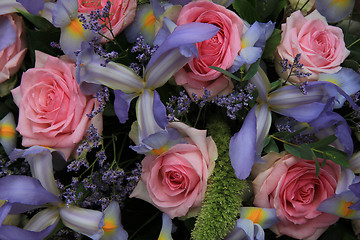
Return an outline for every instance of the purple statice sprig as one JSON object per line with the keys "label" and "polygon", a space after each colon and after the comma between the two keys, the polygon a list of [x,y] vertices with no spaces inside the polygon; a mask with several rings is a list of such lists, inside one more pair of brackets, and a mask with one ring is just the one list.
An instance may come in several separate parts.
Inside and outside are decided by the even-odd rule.
{"label": "purple statice sprig", "polygon": [[280,62],[280,63],[282,67],[282,71],[280,72],[285,72],[289,70],[290,70],[288,75],[286,79],[283,84],[285,84],[288,82],[293,85],[299,88],[300,91],[305,95],[307,94],[306,87],[308,85],[308,81],[303,82],[305,83],[296,84],[289,82],[289,78],[292,76],[295,76],[299,78],[309,77],[312,73],[305,73],[301,70],[303,70],[303,64],[300,63],[301,54],[299,52],[295,57],[293,63],[289,63],[288,59],[283,58]]}
{"label": "purple statice sprig", "polygon": [[132,53],[135,53],[139,54],[136,56],[137,63],[130,63],[130,68],[132,68],[140,77],[143,71],[143,70],[152,56],[158,48],[160,46],[154,45],[156,46],[152,47],[146,43],[143,36],[139,36],[131,50]]}
{"label": "purple statice sprig", "polygon": [[86,156],[88,152],[90,152],[93,148],[97,148],[103,145],[103,140],[102,136],[98,133],[97,129],[95,128],[93,124],[92,123],[87,131],[85,138],[81,141],[76,150],[77,156],[78,156],[76,160],[74,161],[82,161],[82,159],[85,159],[86,161]]}
{"label": "purple statice sprig", "polygon": [[93,111],[89,114],[86,115],[90,118],[96,117],[95,116],[98,114],[103,112],[105,108],[106,104],[109,100],[109,95],[110,97],[109,90],[107,87],[103,86],[96,94],[96,99],[99,105],[97,109],[91,110]]}
{"label": "purple statice sprig", "polygon": [[204,94],[200,97],[193,93],[192,95],[192,99],[187,95],[185,90],[181,91],[178,96],[172,96],[166,104],[166,108],[168,113],[168,121],[174,121],[175,118],[179,118],[183,116],[188,113],[191,106],[191,103],[195,103],[201,110],[206,104],[210,103],[215,104],[220,107],[226,108],[228,117],[233,120],[237,118],[236,114],[245,107],[249,106],[249,102],[253,99],[253,92],[255,88],[253,84],[249,83],[243,90],[239,86],[235,87],[234,91],[227,95],[217,96],[210,98],[211,92],[204,87]]}
{"label": "purple statice sprig", "polygon": [[[299,122],[297,122],[294,118],[288,117],[284,117],[280,119],[275,123],[275,127],[277,128],[278,132],[288,133],[293,135],[288,141],[291,143],[299,145],[306,143],[312,143],[316,141],[317,139],[314,133],[313,132],[305,131],[305,129],[299,129]],[[302,130],[304,131],[299,131]]]}

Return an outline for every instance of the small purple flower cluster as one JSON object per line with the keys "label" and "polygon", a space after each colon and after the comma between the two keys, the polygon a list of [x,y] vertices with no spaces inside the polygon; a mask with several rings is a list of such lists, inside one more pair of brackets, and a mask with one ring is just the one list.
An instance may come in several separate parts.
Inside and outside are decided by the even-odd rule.
{"label": "small purple flower cluster", "polygon": [[283,68],[281,72],[285,72],[288,70],[290,70],[290,76],[292,75],[296,76],[300,78],[304,77],[308,77],[312,74],[310,73],[304,73],[301,71],[303,68],[303,64],[300,63],[301,54],[300,53],[296,55],[294,59],[293,64],[289,63],[288,59],[285,59],[285,58],[280,61],[280,63],[282,67]]}
{"label": "small purple flower cluster", "polygon": [[234,91],[228,95],[220,96],[216,96],[212,101],[212,102],[221,107],[223,107],[227,109],[227,115],[230,119],[234,120],[238,117],[236,117],[236,113],[244,107],[248,106],[250,101],[254,98],[252,94],[255,88],[254,84],[249,83],[245,88],[246,89],[242,89],[238,87],[236,87]]}
{"label": "small purple flower cluster", "polygon": [[96,148],[100,146],[102,143],[102,138],[97,131],[97,130],[92,123],[87,131],[87,135],[85,139],[80,143],[76,151],[78,156],[80,156],[80,158],[84,158],[85,157],[87,152],[89,152],[92,148]]}
{"label": "small purple flower cluster", "polygon": [[[280,119],[274,124],[279,132],[293,133],[296,132],[295,126],[299,124],[294,118],[289,117],[285,117]],[[300,145],[306,143],[311,143],[316,141],[316,137],[315,136],[312,132],[307,132],[306,130],[304,131],[299,133],[295,135],[290,139],[288,141],[292,143]],[[299,128],[298,126],[297,129]]]}
{"label": "small purple flower cluster", "polygon": [[136,58],[138,61],[138,63],[130,63],[130,68],[131,68],[140,76],[142,73],[142,71],[148,62],[151,57],[158,48],[157,44],[153,47],[152,47],[147,44],[142,36],[141,36],[139,37],[138,37],[136,42],[132,48],[131,51],[133,53],[138,53],[137,57]]}
{"label": "small purple flower cluster", "polygon": [[0,178],[9,175],[31,175],[29,165],[27,161],[21,160],[17,161],[17,159],[15,158],[11,160],[8,159],[5,154],[0,153]]}
{"label": "small purple flower cluster", "polygon": [[96,115],[104,111],[104,109],[106,105],[106,103],[109,99],[109,91],[107,87],[103,86],[96,94],[96,98],[99,104],[99,106],[98,108],[93,110],[90,114],[88,114],[86,115],[90,118],[92,118]]}
{"label": "small purple flower cluster", "polygon": [[166,103],[166,107],[168,114],[168,121],[174,121],[175,117],[180,117],[187,113],[188,112],[192,101],[188,95],[187,95],[185,90],[184,90],[179,93],[180,95],[179,97],[173,96],[168,100],[170,101]]}
{"label": "small purple flower cluster", "polygon": [[105,59],[104,62],[100,64],[102,67],[106,67],[107,64],[111,61],[118,57],[118,52],[114,51],[113,51],[109,53],[104,49],[102,45],[98,40],[97,38],[96,38],[89,42],[89,44],[94,50],[94,52]]}
{"label": "small purple flower cluster", "polygon": [[[99,34],[105,26],[105,19],[109,17],[109,13],[111,5],[111,1],[108,0],[105,6],[101,11],[100,9],[92,10],[86,17],[83,13],[78,16],[79,21],[81,22],[84,29],[86,30],[90,30],[95,33]],[[103,24],[99,23],[103,21]]]}
{"label": "small purple flower cluster", "polygon": [[73,177],[71,183],[66,188],[57,179],[58,186],[61,192],[61,198],[68,204],[78,204],[80,207],[98,209],[104,210],[111,201],[117,201],[121,205],[123,205],[125,199],[128,197],[135,187],[141,176],[141,165],[137,163],[135,168],[128,174],[118,167],[114,169],[108,162],[98,170],[93,172],[88,176],[81,180],[77,177]]}

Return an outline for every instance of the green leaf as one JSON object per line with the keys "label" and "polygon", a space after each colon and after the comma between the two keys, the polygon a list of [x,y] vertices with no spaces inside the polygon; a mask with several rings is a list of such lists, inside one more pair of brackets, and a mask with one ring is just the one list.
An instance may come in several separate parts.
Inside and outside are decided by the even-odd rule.
{"label": "green leaf", "polygon": [[41,31],[56,31],[56,29],[48,20],[44,18],[39,16],[33,15],[25,11],[23,11],[19,9],[17,9],[18,12],[29,21],[38,29]]}
{"label": "green leaf", "polygon": [[303,127],[305,128],[302,128],[294,132],[287,134],[284,138],[284,140],[288,140],[292,138],[302,132],[307,129],[307,127]]}
{"label": "green leaf", "polygon": [[332,136],[329,136],[318,141],[310,144],[311,148],[317,148],[327,146],[336,140],[338,138],[334,135],[330,135]]}
{"label": "green leaf", "polygon": [[270,14],[275,10],[278,4],[278,0],[258,0],[257,3],[257,8],[256,8],[259,15],[261,21],[265,21]]}
{"label": "green leaf", "polygon": [[256,73],[259,67],[260,61],[260,59],[258,60],[249,67],[251,68],[249,68],[244,76],[243,80],[245,81],[251,79]]}
{"label": "green leaf", "polygon": [[10,92],[15,86],[17,82],[17,74],[15,74],[9,79],[5,81],[0,84],[0,97],[3,97],[9,94],[10,94]]}
{"label": "green leaf", "polygon": [[275,81],[270,83],[270,92],[275,90],[281,86],[282,81],[283,80],[279,79]]}
{"label": "green leaf", "polygon": [[236,80],[237,81],[241,82],[242,80],[236,76],[229,72],[221,68],[214,66],[210,66],[208,67],[222,73],[227,76]]}
{"label": "green leaf", "polygon": [[243,20],[245,20],[249,23],[251,24],[258,20],[259,20],[259,18],[256,7],[255,5],[256,1],[252,1],[253,4],[246,0],[237,0],[233,2],[232,5],[235,10]]}
{"label": "green leaf", "polygon": [[359,63],[356,61],[351,59],[347,59],[340,65],[343,67],[350,68],[357,72],[359,69]]}
{"label": "green leaf", "polygon": [[288,144],[284,144],[284,146],[285,150],[295,156],[300,158],[309,160],[313,160],[313,156],[312,152],[310,148],[307,144],[305,144],[298,146]]}
{"label": "green leaf", "polygon": [[266,42],[264,50],[262,56],[262,58],[267,59],[272,59],[275,51],[281,40],[281,32],[279,29],[275,28],[272,34],[268,40]]}
{"label": "green leaf", "polygon": [[319,151],[324,152],[325,158],[326,159],[330,160],[344,167],[349,167],[348,156],[346,153],[339,150],[330,146],[324,146],[326,147],[321,147],[313,150],[315,151]]}
{"label": "green leaf", "polygon": [[272,138],[266,138],[269,139],[269,142],[265,145],[264,150],[264,152],[268,153],[273,152],[277,152],[278,154],[279,150],[279,149],[274,139]]}

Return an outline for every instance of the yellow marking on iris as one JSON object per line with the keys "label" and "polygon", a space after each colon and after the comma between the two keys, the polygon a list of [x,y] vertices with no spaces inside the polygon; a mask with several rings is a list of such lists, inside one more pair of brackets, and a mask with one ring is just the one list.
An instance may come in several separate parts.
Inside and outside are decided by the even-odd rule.
{"label": "yellow marking on iris", "polygon": [[153,12],[150,12],[146,14],[144,18],[145,20],[143,26],[141,30],[142,30],[146,27],[148,27],[154,25],[154,24],[156,21],[156,19],[154,15],[153,16]]}
{"label": "yellow marking on iris", "polygon": [[342,201],[340,207],[340,212],[343,217],[348,217],[354,213],[356,211],[352,209],[349,209],[349,206],[353,205],[355,203],[351,202],[347,202],[343,200]]}
{"label": "yellow marking on iris", "polygon": [[263,213],[262,208],[258,208],[258,209],[251,210],[246,218],[250,220],[255,224],[259,224],[263,219],[264,215],[264,211]]}
{"label": "yellow marking on iris", "polygon": [[72,19],[69,25],[67,26],[74,35],[80,35],[83,39],[85,42],[84,30],[82,26],[82,24],[79,20],[78,18],[74,18],[76,19]]}
{"label": "yellow marking on iris", "polygon": [[101,228],[103,229],[105,233],[109,233],[114,231],[118,226],[114,224],[114,221],[108,219],[108,220],[105,219],[104,221],[105,225]]}
{"label": "yellow marking on iris", "polygon": [[340,86],[340,85],[337,79],[333,78],[328,78],[330,79],[326,79],[326,81],[330,82],[338,86]]}
{"label": "yellow marking on iris", "polygon": [[167,151],[169,148],[165,145],[160,148],[158,149],[152,149],[150,152],[154,155],[160,155]]}
{"label": "yellow marking on iris", "polygon": [[0,127],[0,136],[5,138],[9,138],[15,136],[16,132],[14,127],[12,125],[8,124],[2,124]]}
{"label": "yellow marking on iris", "polygon": [[335,4],[342,5],[343,8],[345,6],[343,5],[349,4],[349,0],[333,0],[333,2],[328,6],[330,7]]}
{"label": "yellow marking on iris", "polygon": [[160,234],[158,240],[168,240],[168,238],[165,238],[167,237],[162,234]]}

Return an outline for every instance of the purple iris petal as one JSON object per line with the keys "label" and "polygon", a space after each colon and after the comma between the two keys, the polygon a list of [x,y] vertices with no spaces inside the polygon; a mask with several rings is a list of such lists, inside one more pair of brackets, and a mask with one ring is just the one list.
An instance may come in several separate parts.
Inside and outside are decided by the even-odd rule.
{"label": "purple iris petal", "polygon": [[170,0],[168,1],[175,5],[179,5],[183,6],[187,4],[193,0]]}
{"label": "purple iris petal", "polygon": [[316,8],[319,12],[320,14],[324,16],[329,23],[333,23],[338,22],[343,19],[350,15],[353,9],[355,4],[355,0],[342,1],[326,0],[316,0],[315,3]]}
{"label": "purple iris petal", "polygon": [[114,90],[115,99],[114,102],[114,109],[117,116],[120,122],[121,123],[125,123],[128,119],[128,113],[131,101],[135,97],[134,94],[127,94],[123,92],[120,90]]}
{"label": "purple iris petal", "polygon": [[143,140],[142,142],[148,146],[152,149],[158,149],[162,147],[167,143],[169,139],[169,135],[167,131],[163,130],[165,131],[162,131],[155,133],[144,139]]}
{"label": "purple iris petal", "polygon": [[305,104],[301,105],[290,108],[278,109],[272,109],[273,111],[283,115],[286,116],[292,117],[301,122],[308,122],[313,120],[317,118],[323,110],[325,108],[326,104],[318,102],[313,102],[315,103]]}
{"label": "purple iris petal", "polygon": [[16,239],[21,240],[19,239],[33,240],[37,240],[46,238],[55,228],[57,224],[57,222],[39,232],[31,231],[22,229],[14,226],[8,225],[4,225],[0,227],[0,239]]}
{"label": "purple iris petal", "polygon": [[[78,9],[78,5],[77,1],[71,0],[58,0],[53,10],[52,22],[55,27],[64,27],[68,25],[72,19],[76,18],[77,16]],[[28,0],[23,0],[26,1]]]}
{"label": "purple iris petal", "polygon": [[1,31],[0,40],[0,51],[4,49],[10,45],[13,44],[16,38],[16,33],[8,17],[4,16],[0,16],[0,33]]}
{"label": "purple iris petal", "polygon": [[154,97],[153,110],[156,123],[162,128],[164,129],[168,124],[166,112],[166,108],[160,99],[160,95],[156,92],[158,91],[154,91]]}
{"label": "purple iris petal", "polygon": [[10,175],[0,179],[0,199],[9,201],[11,203],[17,203],[33,205],[42,205],[46,203],[53,202],[60,202],[59,198],[53,194],[49,192],[43,187],[38,179],[26,176],[16,175]]}
{"label": "purple iris petal", "polygon": [[21,3],[26,10],[31,14],[33,15],[37,15],[39,12],[40,11],[44,8],[45,0],[15,0],[20,3]]}
{"label": "purple iris petal", "polygon": [[210,39],[212,37],[218,32],[219,28],[214,25],[205,23],[193,22],[176,27],[174,31],[168,37],[154,54],[147,65],[147,70],[158,61],[164,54],[172,49],[177,48],[182,45],[187,44],[195,43]]}
{"label": "purple iris petal", "polygon": [[256,157],[256,138],[257,134],[256,123],[256,118],[255,111],[256,107],[254,106],[248,114],[239,132],[237,133],[231,138],[229,148],[229,153],[232,165],[235,171],[236,176],[240,179],[246,179],[250,173]]}
{"label": "purple iris petal", "polygon": [[156,19],[159,19],[161,15],[165,12],[164,4],[165,2],[161,0],[150,0],[150,3],[152,7],[153,11],[153,15],[154,15]]}

